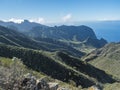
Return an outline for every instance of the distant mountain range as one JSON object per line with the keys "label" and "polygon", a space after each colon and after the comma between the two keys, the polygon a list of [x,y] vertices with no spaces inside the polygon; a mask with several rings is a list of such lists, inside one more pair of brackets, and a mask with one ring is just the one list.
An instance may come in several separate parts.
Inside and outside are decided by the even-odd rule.
{"label": "distant mountain range", "polygon": [[103,39],[98,40],[93,30],[89,27],[83,25],[79,26],[65,26],[67,25],[57,26],[51,27],[47,26],[32,22],[27,21],[29,20],[24,20],[24,22],[18,24],[18,23],[9,22],[5,22],[1,21],[0,24],[1,25],[10,29],[12,29],[20,32],[31,38],[33,38],[38,41],[40,41],[42,37],[43,38],[47,38],[59,41],[63,43],[65,43],[75,48],[76,49],[81,49],[82,46],[86,46],[84,48],[88,47],[92,47],[99,48],[103,46],[107,43],[107,41]]}
{"label": "distant mountain range", "polygon": [[34,22],[30,22],[27,20],[25,20],[21,23],[8,22],[0,21],[0,25],[3,26],[7,27],[11,29],[18,30],[22,32],[30,30],[34,27],[38,26],[41,27],[39,26],[44,27],[48,27],[44,25],[42,25]]}
{"label": "distant mountain range", "polygon": [[[85,25],[91,27],[95,32],[97,37],[100,38],[104,38],[109,42],[119,42],[120,40],[120,36],[119,38],[120,34],[120,21],[118,20],[115,20],[111,21],[97,21],[81,22],[76,22],[70,23],[76,26],[77,24],[77,26],[81,25]],[[28,20],[24,20],[24,22],[20,23],[21,24],[10,22],[6,22],[0,21],[0,25],[11,28],[12,29],[16,29],[17,31],[17,29],[21,31],[26,31],[30,30],[34,27],[38,27],[37,26],[42,28],[43,27],[45,28],[49,26],[39,24],[34,22],[29,22]],[[59,25],[59,26],[63,24],[54,24],[51,26],[55,25]]]}

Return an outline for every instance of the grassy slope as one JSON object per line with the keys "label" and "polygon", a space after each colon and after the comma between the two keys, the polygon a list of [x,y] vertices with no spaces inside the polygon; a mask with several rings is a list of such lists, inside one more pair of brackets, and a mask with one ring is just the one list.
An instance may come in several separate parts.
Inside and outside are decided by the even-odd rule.
{"label": "grassy slope", "polygon": [[[0,57],[0,71],[1,72],[0,75],[8,74],[9,73],[9,75],[13,75],[11,74],[13,73],[9,71],[13,71],[14,67],[16,68],[15,74],[16,73],[21,72],[21,74],[17,76],[19,79],[20,76],[24,76],[25,74],[30,73],[36,77],[38,78],[36,79],[43,78],[47,78],[45,79],[52,82],[56,82],[59,83],[60,88],[61,87],[70,88],[70,90],[78,90],[78,88],[73,86],[73,85],[60,81],[56,79],[54,79],[46,75],[41,72],[38,72],[31,69],[25,66],[21,61],[17,61],[15,66],[14,63],[12,60],[13,59],[2,57]],[[3,69],[7,71],[9,72],[1,71],[1,70],[3,70]],[[1,76],[0,79],[1,81]],[[13,76],[11,76],[9,76],[11,77]]]}
{"label": "grassy slope", "polygon": [[[85,57],[84,56],[84,60],[88,61],[90,64],[100,69],[105,71],[107,73],[112,75],[116,80],[120,81],[120,43],[113,43],[109,44],[104,47],[93,52]],[[104,86],[104,90],[119,90],[120,88],[120,82],[115,82],[117,83],[109,84],[105,84]]]}
{"label": "grassy slope", "polygon": [[88,78],[94,78],[98,81],[104,83],[109,82],[107,81],[111,81],[111,77],[107,75],[104,71],[98,69],[87,63],[83,62],[80,60],[76,58],[72,57],[71,57],[68,55],[64,53],[60,52],[59,51],[58,55],[64,63],[68,64],[69,65],[80,72],[81,72],[91,77]]}
{"label": "grassy slope", "polygon": [[103,90],[120,90],[120,83],[115,83],[111,84],[107,84],[105,85]]}
{"label": "grassy slope", "polygon": [[[69,80],[74,80],[72,81],[76,82],[76,85],[80,85],[84,87],[88,87],[94,84],[95,84],[95,82],[90,80],[90,79],[82,75],[74,70],[69,66],[65,64],[62,62],[60,62],[57,60],[50,58],[50,56],[46,55],[41,51],[34,50],[22,48],[14,47],[10,46],[0,45],[0,56],[8,57],[12,57],[14,56],[22,59],[25,64],[29,67],[35,70],[40,71],[54,78],[67,82],[69,82]],[[8,52],[10,53],[5,53]]]}
{"label": "grassy slope", "polygon": [[[96,67],[101,69],[102,70],[103,70],[108,73],[119,79],[120,79],[120,68],[119,70],[120,62],[120,56],[119,58],[120,54],[120,44],[119,44],[111,43],[113,44],[109,44],[102,48],[92,53],[97,56],[96,57],[96,58],[89,61],[89,63]],[[92,58],[92,54],[91,54],[86,57]]]}
{"label": "grassy slope", "polygon": [[[54,79],[40,72],[35,71],[30,69],[24,65],[21,61],[17,61],[15,67],[17,69],[16,73],[17,71],[17,74],[19,69],[19,72],[23,72],[24,73],[20,74],[22,76],[28,73],[33,73],[31,74],[35,76],[39,79],[40,78],[46,77],[44,78],[47,78],[48,81],[55,82],[59,83],[59,86],[62,87],[69,88],[69,90],[89,90],[86,88],[87,89],[82,89],[75,87],[72,85],[70,85],[74,83],[69,84],[58,80],[56,79]],[[3,68],[7,70],[7,71],[11,71],[12,70],[13,71],[14,65],[13,67],[14,62],[9,58],[0,57],[0,72],[3,72],[1,73],[0,74],[6,75],[4,74],[10,73],[8,74],[11,75],[13,74],[10,74],[11,73],[13,72],[8,72],[7,73],[4,71],[1,71],[1,67],[2,69],[3,70]],[[104,90],[119,90],[120,86],[120,84],[118,83],[115,83],[111,84],[107,84],[104,86]],[[2,90],[1,86],[0,85],[0,90]]]}
{"label": "grassy slope", "polygon": [[120,64],[120,60],[116,61],[118,60],[116,60],[104,57],[103,58],[101,57],[98,58],[92,61],[89,62],[96,67],[101,69],[102,70],[103,70],[108,73],[119,79],[120,79],[120,67],[119,69]]}
{"label": "grassy slope", "polygon": [[[15,56],[22,59],[25,64],[31,68],[35,70],[40,71],[52,77],[63,81],[68,82],[71,80],[77,83],[76,84],[76,85],[80,85],[84,87],[88,87],[95,84],[97,79],[97,83],[101,82],[102,83],[110,83],[114,81],[111,77],[104,72],[90,65],[83,62],[76,58],[72,57],[71,57],[68,55],[63,53],[55,54],[50,52],[42,51],[33,50],[29,49],[14,47],[10,46],[0,45],[0,55],[6,57],[11,57]],[[5,53],[8,52],[10,53]],[[107,78],[102,78],[105,77]],[[59,59],[60,57],[61,59]],[[62,61],[60,60],[62,59]]]}

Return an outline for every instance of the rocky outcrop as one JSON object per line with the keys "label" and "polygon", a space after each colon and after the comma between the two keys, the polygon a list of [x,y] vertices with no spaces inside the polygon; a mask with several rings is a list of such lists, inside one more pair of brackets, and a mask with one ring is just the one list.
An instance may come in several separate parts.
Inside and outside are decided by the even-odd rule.
{"label": "rocky outcrop", "polygon": [[59,84],[55,82],[48,82],[44,79],[46,78],[37,79],[35,78],[37,77],[33,76],[29,73],[22,78],[14,81],[14,80],[10,82],[6,81],[2,83],[3,82],[0,82],[0,86],[2,86],[2,90],[58,90],[58,87],[59,89],[59,90],[63,90],[61,89],[59,87]]}
{"label": "rocky outcrop", "polygon": [[28,90],[26,89],[33,90],[57,90],[58,88],[58,83],[52,82],[48,82],[44,79],[46,78],[37,79],[29,73],[23,78],[22,82],[21,80],[21,85],[23,89]]}

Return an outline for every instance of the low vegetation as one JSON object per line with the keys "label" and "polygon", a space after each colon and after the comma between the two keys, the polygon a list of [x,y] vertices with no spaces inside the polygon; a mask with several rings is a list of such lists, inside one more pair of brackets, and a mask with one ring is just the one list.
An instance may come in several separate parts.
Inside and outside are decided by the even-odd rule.
{"label": "low vegetation", "polygon": [[[104,72],[100,70],[95,68],[96,67],[91,66],[88,64],[86,64],[78,59],[73,58],[68,55],[63,53],[59,53],[56,55],[58,58],[58,59],[53,57],[54,55],[53,53],[53,55],[48,52],[29,49],[23,48],[14,47],[5,45],[0,45],[0,56],[11,58],[14,56],[20,58],[26,66],[32,69],[43,73],[54,78],[68,83],[71,82],[76,86],[77,86],[81,85],[83,88],[92,86],[93,85],[101,83],[113,83],[115,80],[111,78],[112,77],[108,75]],[[61,58],[62,61],[61,62],[59,58]],[[5,52],[9,52],[9,54],[7,53]],[[51,55],[51,57],[49,56]],[[50,54],[47,54],[48,53]],[[74,82],[76,83],[73,83]]]}
{"label": "low vegetation", "polygon": [[[72,83],[68,84],[64,82],[60,81],[56,79],[54,79],[40,72],[35,71],[29,68],[23,64],[21,60],[14,57],[13,59],[8,58],[0,57],[0,90],[5,90],[3,89],[7,90],[9,88],[11,90],[13,90],[14,85],[16,85],[16,83],[19,84],[18,82],[22,82],[20,81],[29,73],[34,76],[38,79],[44,78],[47,82],[54,82],[59,84],[59,87],[69,88],[69,90],[78,90],[78,88],[73,86]],[[23,90],[23,89],[19,89],[22,90]],[[20,87],[22,88],[22,86]],[[16,90],[15,88],[14,90]]]}

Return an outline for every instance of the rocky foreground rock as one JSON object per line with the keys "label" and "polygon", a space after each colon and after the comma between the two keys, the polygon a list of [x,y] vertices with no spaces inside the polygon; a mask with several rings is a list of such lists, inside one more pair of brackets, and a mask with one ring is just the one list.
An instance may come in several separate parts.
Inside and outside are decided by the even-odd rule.
{"label": "rocky foreground rock", "polygon": [[21,80],[15,81],[13,85],[10,85],[12,84],[5,82],[7,83],[2,84],[5,86],[4,90],[68,90],[70,89],[59,87],[59,83],[53,82],[49,82],[45,80],[45,78],[36,79],[36,77],[31,75],[30,73],[29,73],[25,75]]}

